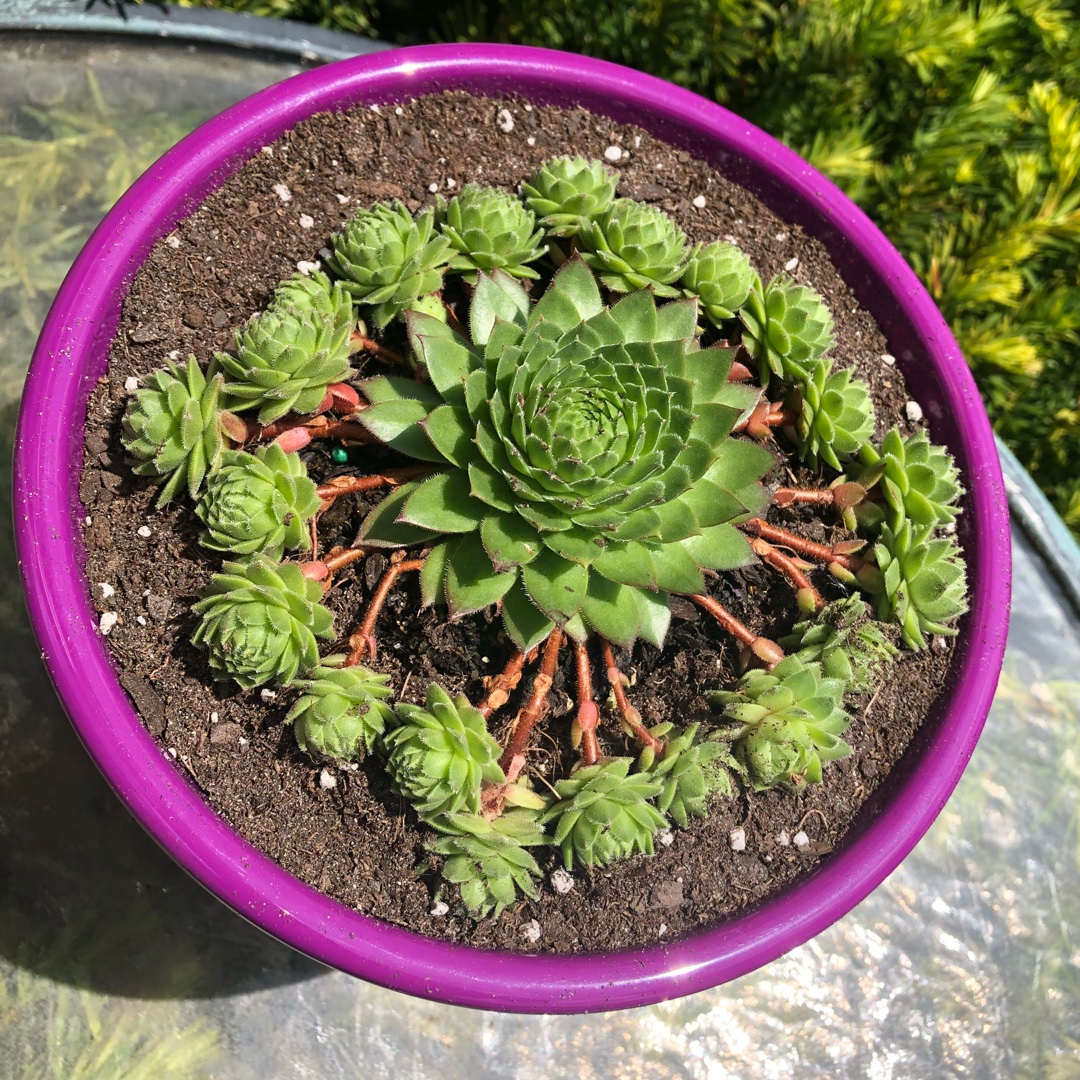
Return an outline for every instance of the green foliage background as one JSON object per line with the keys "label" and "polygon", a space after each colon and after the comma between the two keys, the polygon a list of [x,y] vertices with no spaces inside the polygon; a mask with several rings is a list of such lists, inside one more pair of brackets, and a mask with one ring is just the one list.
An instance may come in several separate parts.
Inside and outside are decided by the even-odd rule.
{"label": "green foliage background", "polygon": [[861,204],[913,264],[951,325],[976,375],[995,427],[1076,532],[1080,528],[1080,364],[1076,360],[1080,328],[1080,3],[1044,0],[799,0],[545,0],[544,4],[488,0],[356,0],[215,0],[214,6],[284,17],[370,34],[400,44],[422,41],[501,41],[559,48],[616,61],[658,75],[725,104],[798,150]]}

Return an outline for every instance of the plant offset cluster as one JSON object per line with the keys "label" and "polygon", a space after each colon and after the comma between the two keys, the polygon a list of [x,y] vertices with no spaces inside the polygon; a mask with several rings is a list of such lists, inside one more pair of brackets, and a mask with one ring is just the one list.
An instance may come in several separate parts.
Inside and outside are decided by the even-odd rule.
{"label": "plant offset cluster", "polygon": [[[693,246],[664,211],[615,195],[618,177],[600,163],[564,156],[545,163],[522,183],[522,197],[473,184],[415,217],[399,202],[361,209],[332,241],[334,281],[320,273],[285,281],[204,376],[195,361],[151,375],[124,415],[125,445],[144,473],[165,478],[160,504],[186,486],[204,527],[202,545],[231,556],[193,609],[212,670],[246,688],[294,686],[298,694],[287,713],[300,747],[316,758],[377,759],[398,793],[437,837],[427,845],[473,917],[497,914],[520,895],[537,896],[537,847],[558,847],[567,870],[654,852],[658,832],[708,814],[712,802],[738,792],[821,783],[823,763],[847,755],[848,696],[869,691],[898,654],[892,637],[923,649],[927,634],[948,634],[965,607],[965,570],[953,535],[961,491],[952,459],[923,434],[890,433],[876,447],[867,385],[833,363],[832,317],[819,295],[782,275],[764,284],[736,246],[718,241]],[[421,603],[446,607],[450,620],[493,609],[515,651],[477,704],[432,682],[424,706],[394,700],[388,678],[362,665],[376,657],[378,616],[400,576],[418,571]],[[715,690],[716,720],[648,728],[631,701],[612,647],[664,646],[675,597],[687,597],[740,642],[750,668],[733,690]],[[786,577],[804,617],[781,644],[753,632],[710,593],[711,580],[759,560]],[[574,652],[577,710],[568,731],[577,766],[535,791],[526,772],[531,733],[545,715],[564,643]],[[339,571],[381,549],[386,567],[343,650],[321,659],[317,641],[337,636],[323,597]],[[299,452],[317,437],[378,449],[383,471],[311,481]],[[830,506],[857,535],[827,547],[766,520],[769,507]],[[341,498],[381,492],[360,521],[353,545],[319,555],[318,516]],[[774,428],[809,468],[836,473],[826,488],[766,490],[762,481],[776,463]],[[590,657],[599,652],[623,736],[601,732]],[[811,577],[815,564],[874,599],[877,622],[857,592],[827,605]],[[526,664],[539,665],[501,744],[488,723],[515,695]],[[350,357],[362,350],[383,366],[359,382]],[[759,373],[758,386],[728,342],[741,336],[742,355]],[[357,312],[367,313],[383,335],[372,341]],[[286,550],[309,553],[303,562],[282,562]]]}

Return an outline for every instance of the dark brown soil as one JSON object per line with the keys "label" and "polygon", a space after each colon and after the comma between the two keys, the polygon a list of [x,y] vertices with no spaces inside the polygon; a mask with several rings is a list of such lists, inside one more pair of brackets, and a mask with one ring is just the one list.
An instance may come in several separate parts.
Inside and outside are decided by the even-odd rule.
{"label": "dark brown soil", "polygon": [[[91,396],[81,494],[86,510],[87,573],[97,610],[119,616],[107,639],[123,682],[151,732],[233,826],[287,870],[351,907],[431,936],[491,947],[537,951],[601,950],[672,938],[728,917],[790,886],[839,844],[863,801],[896,763],[948,676],[952,645],[942,638],[923,656],[906,655],[875,699],[852,703],[851,758],[826,766],[826,782],[797,796],[778,791],[720,802],[709,818],[663,837],[654,858],[638,857],[603,870],[574,872],[572,891],[558,895],[549,875],[561,865],[554,851],[543,853],[542,896],[477,924],[465,917],[454,888],[443,890],[449,911],[436,907],[438,879],[424,850],[425,835],[374,762],[348,767],[314,764],[299,751],[284,718],[290,695],[242,691],[212,680],[203,654],[188,643],[194,624],[188,608],[219,564],[197,547],[194,515],[186,505],[154,511],[155,490],[129,472],[117,438],[128,380],[192,352],[204,363],[303,261],[318,260],[331,234],[358,205],[399,196],[414,210],[471,179],[512,188],[540,162],[560,152],[600,158],[612,144],[623,149],[621,193],[656,203],[674,215],[693,239],[735,238],[764,278],[785,268],[823,293],[836,319],[836,358],[873,385],[880,432],[896,421],[906,430],[904,385],[876,323],[856,303],[821,247],[708,167],[638,131],[588,114],[449,94],[392,107],[316,116],[254,158],[155,249],[135,278],[111,354],[110,371]],[[448,625],[438,611],[420,613],[415,574],[392,594],[378,628],[380,648],[374,667],[392,674],[403,698],[418,701],[433,678],[478,700],[483,676],[500,670],[511,648],[491,612]],[[736,650],[703,613],[676,597],[672,627],[663,651],[642,644],[622,659],[634,700],[647,721],[716,722],[703,694],[736,678]],[[756,568],[726,575],[713,587],[716,597],[758,631],[780,637],[796,618],[791,590],[773,573]],[[553,708],[529,758],[539,777],[566,773],[573,676],[565,654],[552,693]],[[341,574],[328,600],[344,635],[352,628],[386,562],[375,554]],[[341,500],[320,522],[322,544],[352,543],[359,504]],[[773,510],[770,515],[811,535],[840,537],[839,529]],[[608,754],[634,753],[606,710],[602,740]],[[342,471],[318,448],[306,456],[315,475]],[[503,107],[514,117],[511,133],[495,123]],[[819,588],[839,596],[838,584],[818,574]],[[608,693],[594,655],[598,701]],[[733,850],[731,832],[744,829],[745,849]]]}

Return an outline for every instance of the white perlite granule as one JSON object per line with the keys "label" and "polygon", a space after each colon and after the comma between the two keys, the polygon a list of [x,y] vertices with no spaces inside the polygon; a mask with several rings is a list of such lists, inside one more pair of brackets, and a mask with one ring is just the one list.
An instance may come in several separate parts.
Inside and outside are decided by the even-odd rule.
{"label": "white perlite granule", "polygon": [[564,895],[570,892],[574,887],[575,883],[571,874],[564,869],[560,868],[553,871],[550,878],[551,884],[556,893],[560,895]]}
{"label": "white perlite granule", "polygon": [[707,203],[706,199],[704,195],[697,195],[692,201],[692,205],[697,209],[703,209],[706,207]]}
{"label": "white perlite granule", "polygon": [[430,910],[431,916],[440,917],[447,915],[449,912],[449,907],[444,901],[437,901]]}
{"label": "white perlite granule", "polygon": [[151,537],[152,532],[149,526],[143,525],[137,529],[137,535],[145,539]]}
{"label": "white perlite granule", "polygon": [[510,111],[504,108],[499,111],[496,118],[496,124],[503,132],[508,133],[514,129],[514,121]]}
{"label": "white perlite granule", "polygon": [[604,158],[610,162],[618,162],[623,157],[623,152],[621,148],[615,145],[609,145],[604,152]]}
{"label": "white perlite granule", "polygon": [[742,851],[746,849],[746,834],[745,829],[740,827],[733,830],[729,833],[729,843],[732,850],[736,852]]}
{"label": "white perlite granule", "polygon": [[303,229],[311,229],[314,225],[314,218],[307,214],[300,214],[298,220],[299,226]]}
{"label": "white perlite granule", "polygon": [[881,362],[887,366],[894,366],[896,362],[895,357],[892,355],[887,353],[880,356]]}
{"label": "white perlite granule", "polygon": [[796,270],[799,265],[799,261],[798,257],[793,257],[784,266],[785,271],[792,272]]}
{"label": "white perlite granule", "polygon": [[528,942],[533,943],[537,942],[541,936],[541,929],[540,925],[536,919],[533,919],[522,928],[522,935]]}
{"label": "white perlite granule", "polygon": [[810,842],[808,835],[800,829],[793,838],[793,842],[796,847],[800,849],[803,849],[809,846]]}
{"label": "white perlite granule", "polygon": [[905,414],[910,423],[916,423],[922,420],[924,416],[921,406],[916,401],[908,401],[905,405]]}
{"label": "white perlite granule", "polygon": [[127,392],[133,392],[138,390],[138,380],[135,376],[130,376],[125,379],[124,387]]}
{"label": "white perlite granule", "polygon": [[101,614],[98,629],[102,636],[107,636],[118,622],[119,617],[116,612],[108,611]]}
{"label": "white perlite granule", "polygon": [[297,262],[296,267],[298,272],[305,276],[309,276],[313,272],[319,270],[321,265],[319,261],[308,261],[302,260]]}
{"label": "white perlite granule", "polygon": [[98,584],[103,599],[108,599],[115,595],[115,590],[114,586],[107,582],[100,582]]}
{"label": "white perlite granule", "polygon": [[330,790],[336,788],[337,784],[337,779],[329,770],[324,768],[320,773],[319,780],[319,785],[322,790]]}
{"label": "white perlite granule", "polygon": [[272,190],[284,204],[292,201],[292,195],[290,190],[286,184],[279,183],[272,186]]}

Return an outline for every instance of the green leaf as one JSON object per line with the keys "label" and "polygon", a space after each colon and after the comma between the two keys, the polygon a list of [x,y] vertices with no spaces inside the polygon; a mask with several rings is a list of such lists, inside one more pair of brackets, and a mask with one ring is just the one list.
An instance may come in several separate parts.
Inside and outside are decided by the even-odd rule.
{"label": "green leaf", "polygon": [[497,320],[518,326],[523,334],[528,318],[530,307],[529,296],[523,287],[510,275],[500,269],[494,269],[490,275],[481,272],[471,301],[469,317],[472,340],[477,346],[486,344]]}
{"label": "green leaf", "polygon": [[515,582],[518,575],[516,570],[503,573],[496,572],[484,549],[478,533],[470,533],[461,538],[449,559],[446,576],[445,591],[451,617],[455,618],[487,607],[502,598]]}
{"label": "green leaf", "polygon": [[437,532],[451,532],[456,533],[471,532],[479,527],[487,511],[485,505],[470,495],[470,482],[466,470],[456,469],[424,479],[407,501],[400,516],[401,521]]}
{"label": "green leaf", "polygon": [[420,583],[422,606],[427,607],[437,603],[445,602],[444,588],[447,568],[450,556],[458,541],[454,539],[436,545],[429,553],[420,572]]}
{"label": "green leaf", "polygon": [[442,463],[446,461],[429,440],[420,424],[428,414],[428,406],[419,400],[402,399],[388,401],[365,409],[358,414],[358,421],[378,439],[399,452],[420,460]]}
{"label": "green leaf", "polygon": [[668,595],[663,592],[654,592],[643,589],[638,589],[633,592],[637,602],[640,620],[639,637],[662,649],[670,621],[671,614]]}
{"label": "green leaf", "polygon": [[[684,376],[694,384],[693,401],[695,406],[721,401],[729,386],[741,385],[727,382],[732,362],[733,351],[725,349],[706,349],[688,354],[684,361]],[[755,393],[760,393],[760,388],[755,388]]]}
{"label": "green leaf", "polygon": [[653,550],[653,559],[656,567],[658,587],[667,591],[684,594],[700,593],[704,587],[704,580],[699,566],[681,543],[671,543],[656,546]]}
{"label": "green leaf", "polygon": [[442,404],[442,397],[430,386],[414,379],[397,376],[380,375],[363,381],[358,384],[358,390],[373,406],[392,401],[418,401],[432,408]]}
{"label": "green leaf", "polygon": [[657,330],[658,321],[656,304],[651,294],[646,290],[639,290],[621,299],[610,309],[610,313],[622,333],[623,340],[627,342],[650,342],[660,339]]}
{"label": "green leaf", "polygon": [[360,528],[358,541],[372,546],[383,547],[409,546],[421,543],[438,535],[430,530],[409,524],[398,522],[397,518],[407,500],[419,486],[420,481],[413,481],[402,485],[371,510]]}
{"label": "green leaf", "polygon": [[642,612],[635,597],[633,588],[615,583],[598,574],[590,574],[587,592],[581,603],[581,614],[590,626],[597,632],[620,647],[629,648],[637,637],[641,627]]}
{"label": "green leaf", "polygon": [[545,547],[541,554],[522,571],[524,584],[530,596],[543,613],[558,623],[562,623],[576,614],[579,609],[587,587],[590,575],[585,567],[564,559]]}
{"label": "green leaf", "polygon": [[695,300],[690,299],[668,303],[657,309],[656,335],[652,340],[659,342],[690,340],[696,333],[698,306]]}
{"label": "green leaf", "polygon": [[481,529],[481,540],[496,570],[504,570],[529,563],[539,554],[542,544],[538,533],[516,513],[490,513],[484,519]]}
{"label": "green leaf", "polygon": [[545,640],[555,628],[555,624],[540,612],[519,581],[503,596],[502,614],[507,633],[520,649],[527,651]]}
{"label": "green leaf", "polygon": [[727,490],[733,492],[757,481],[775,465],[775,459],[771,453],[755,443],[730,437],[721,444],[717,459],[706,474],[706,478]]}
{"label": "green leaf", "polygon": [[508,484],[485,463],[474,461],[468,467],[471,495],[499,511],[509,512],[514,509],[514,495]]}
{"label": "green leaf", "polygon": [[660,520],[660,540],[666,544],[697,535],[700,531],[699,522],[687,503],[680,498],[661,505],[655,508]]}
{"label": "green leaf", "polygon": [[595,570],[612,581],[623,584],[634,585],[646,588],[655,588],[657,583],[656,569],[649,546],[639,542],[610,544],[592,565]]}
{"label": "green leaf", "polygon": [[464,469],[479,456],[473,438],[475,427],[471,424],[467,413],[450,405],[442,405],[434,409],[420,424],[434,447],[447,460]]}
{"label": "green leaf", "polygon": [[591,271],[579,257],[575,257],[564,264],[554,277],[549,287],[534,307],[528,321],[528,330],[533,330],[542,322],[553,323],[563,333],[603,310],[603,304],[598,287]]}
{"label": "green leaf", "polygon": [[469,347],[461,339],[420,335],[414,339],[414,345],[419,363],[424,367],[431,381],[444,397],[461,393],[463,384],[468,374],[477,367],[479,362]]}
{"label": "green leaf", "polygon": [[756,561],[747,539],[739,530],[728,524],[721,524],[704,528],[700,535],[684,539],[680,544],[700,566],[716,570],[727,570],[751,564]]}

